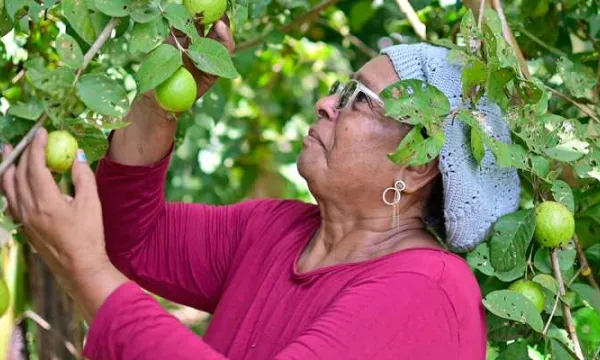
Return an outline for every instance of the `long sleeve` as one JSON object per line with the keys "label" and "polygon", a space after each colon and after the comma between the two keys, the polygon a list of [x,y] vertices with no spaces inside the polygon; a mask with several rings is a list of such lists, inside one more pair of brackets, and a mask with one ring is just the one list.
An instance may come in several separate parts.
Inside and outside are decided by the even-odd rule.
{"label": "long sleeve", "polygon": [[[458,360],[459,337],[456,317],[451,302],[443,290],[432,280],[419,274],[406,273],[365,282],[349,288],[311,325],[280,351],[268,360],[297,360],[316,359],[327,360],[350,359],[363,359],[393,360],[400,359],[423,360],[443,359]],[[127,283],[116,290],[105,302],[92,323],[83,354],[91,360],[158,359],[183,360],[201,359],[212,360],[223,360],[228,358],[216,351],[167,313],[149,296],[133,283]],[[480,360],[476,356],[459,360]]]}
{"label": "long sleeve", "polygon": [[216,206],[166,202],[164,194],[165,179],[169,161],[168,156],[158,163],[150,166],[125,166],[104,158],[99,164],[96,174],[103,213],[107,251],[112,262],[119,270],[145,288],[170,300],[206,311],[212,312],[217,304],[233,258],[241,240],[246,233],[255,214],[265,210],[274,200],[254,200],[227,206]]}

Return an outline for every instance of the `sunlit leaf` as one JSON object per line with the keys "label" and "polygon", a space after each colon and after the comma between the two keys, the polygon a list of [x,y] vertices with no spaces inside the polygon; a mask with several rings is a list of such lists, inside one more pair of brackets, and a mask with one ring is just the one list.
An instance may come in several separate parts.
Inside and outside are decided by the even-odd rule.
{"label": "sunlit leaf", "polygon": [[573,213],[575,212],[575,209],[573,193],[570,186],[565,182],[561,180],[555,180],[551,190],[556,201],[561,203],[564,205]]}
{"label": "sunlit leaf", "polygon": [[93,43],[110,19],[109,17],[96,11],[95,8],[90,8],[91,6],[90,2],[75,0],[63,0],[61,3],[62,9],[65,16],[71,26],[80,37],[89,44]]}
{"label": "sunlit leaf", "polygon": [[188,55],[198,69],[204,72],[216,75],[220,77],[233,79],[239,76],[231,60],[229,53],[224,45],[212,39],[206,38],[200,38],[193,42],[188,51]]}
{"label": "sunlit leaf", "polygon": [[183,63],[180,52],[172,46],[165,44],[163,44],[150,53],[146,59],[142,63],[136,75],[136,77],[138,84],[138,92],[141,94],[153,89],[165,81],[178,69],[183,65]]}
{"label": "sunlit leaf", "polygon": [[57,37],[56,42],[56,49],[59,56],[62,62],[69,67],[73,69],[79,69],[83,64],[83,53],[78,44],[74,38],[67,34],[62,34]]}
{"label": "sunlit leaf", "polygon": [[78,94],[81,100],[92,110],[101,114],[119,117],[126,115],[129,110],[129,103],[126,92],[119,83],[103,74],[92,73],[82,76],[78,84]]}
{"label": "sunlit leaf", "polygon": [[380,95],[385,103],[386,116],[414,125],[421,124],[426,124],[433,121],[437,121],[437,118],[447,115],[450,111],[450,103],[446,96],[442,91],[431,85],[419,80],[410,79],[408,80],[401,80],[385,88]]}
{"label": "sunlit leaf", "polygon": [[506,290],[502,290],[498,291],[495,291],[487,295],[483,301],[486,308],[491,312],[497,316],[529,325],[533,329],[538,332],[542,331],[543,324],[542,319],[535,306],[535,305],[524,296],[514,291]]}
{"label": "sunlit leaf", "polygon": [[528,210],[522,210],[502,216],[494,225],[490,243],[490,257],[492,266],[497,270],[502,271],[507,271],[517,267],[520,263],[525,262],[526,251],[531,241],[535,227],[535,217],[532,209]]}
{"label": "sunlit leaf", "polygon": [[161,44],[167,37],[169,33],[168,25],[165,20],[161,18],[157,18],[156,20],[146,23],[136,23],[133,28],[129,42],[130,46],[130,51],[133,52],[148,53]]}
{"label": "sunlit leaf", "polygon": [[40,117],[43,112],[43,106],[39,102],[35,101],[31,101],[26,103],[17,103],[11,106],[8,110],[7,114],[29,120],[36,120]]}
{"label": "sunlit leaf", "polygon": [[491,265],[489,251],[489,247],[487,242],[484,242],[479,245],[472,251],[467,254],[467,262],[472,268],[480,271],[484,274],[490,276],[494,275],[494,269]]}
{"label": "sunlit leaf", "polygon": [[594,86],[596,82],[596,78],[592,70],[582,65],[574,63],[565,57],[561,57],[557,63],[557,69],[564,81],[565,85],[574,96],[579,97],[585,97]]}

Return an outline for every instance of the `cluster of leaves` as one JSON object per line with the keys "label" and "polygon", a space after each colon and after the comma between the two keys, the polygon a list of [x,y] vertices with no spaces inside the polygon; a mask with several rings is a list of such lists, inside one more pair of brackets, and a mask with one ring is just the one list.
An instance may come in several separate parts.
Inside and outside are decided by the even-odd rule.
{"label": "cluster of leaves", "polygon": [[[499,166],[517,168],[523,183],[523,198],[520,209],[501,218],[496,222],[488,240],[465,256],[481,280],[489,322],[489,341],[495,349],[500,349],[499,359],[528,359],[528,345],[537,347],[538,351],[560,359],[576,358],[571,340],[566,336],[559,301],[575,308],[591,307],[597,311],[591,315],[600,319],[600,292],[584,283],[576,260],[577,254],[572,244],[558,251],[559,265],[562,276],[555,278],[550,258],[550,250],[532,242],[535,226],[534,206],[542,200],[556,200],[578,215],[578,234],[584,245],[597,242],[594,227],[598,226],[596,213],[590,210],[590,202],[582,201],[587,191],[596,187],[600,178],[598,158],[599,147],[598,136],[599,116],[597,79],[591,69],[563,54],[557,59],[553,71],[571,95],[560,94],[585,111],[576,117],[562,110],[550,111],[549,103],[554,90],[547,74],[542,78],[525,75],[513,46],[504,40],[501,21],[494,10],[486,9],[479,27],[471,9],[465,13],[460,23],[460,33],[455,44],[447,38],[433,42],[449,48],[447,61],[462,66],[462,102],[454,107],[440,90],[419,80],[401,80],[383,91],[387,115],[399,121],[411,124],[413,128],[389,158],[399,164],[418,165],[426,163],[439,156],[444,144],[443,126],[449,122],[462,121],[470,136],[473,166],[480,165],[485,156],[494,156]],[[476,109],[480,101],[493,102],[503,110],[512,134],[512,143],[506,143],[490,136],[486,129],[487,116]],[[508,283],[522,278],[537,282],[545,295],[544,315],[540,315],[531,301],[516,291],[506,289]],[[600,338],[589,342],[589,337],[581,336],[584,353],[592,358],[600,344]],[[598,4],[591,4],[587,12],[588,19],[597,19]],[[567,294],[560,295],[558,281],[566,281]],[[587,249],[587,255],[593,257],[599,248],[598,244]],[[590,21],[589,27],[594,36],[598,33]],[[423,129],[427,130],[428,138],[423,137]],[[535,8],[534,13],[548,11]],[[571,186],[578,187],[575,196]]]}

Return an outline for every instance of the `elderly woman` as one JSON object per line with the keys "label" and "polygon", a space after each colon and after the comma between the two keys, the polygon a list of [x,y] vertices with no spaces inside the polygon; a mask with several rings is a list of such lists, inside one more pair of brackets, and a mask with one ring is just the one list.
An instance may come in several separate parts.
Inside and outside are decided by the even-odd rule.
{"label": "elderly woman", "polygon": [[[291,200],[258,199],[225,206],[165,202],[164,185],[176,126],[148,95],[138,101],[130,115],[132,126],[112,133],[109,152],[99,165],[95,179],[81,151],[72,171],[76,194],[72,200],[63,198],[44,162],[45,131],[41,130],[18,164],[3,176],[2,188],[9,201],[11,214],[23,223],[28,238],[80,306],[91,324],[84,352],[90,360],[203,359],[329,359],[435,359],[478,360],[485,359],[486,325],[479,287],[465,260],[444,248],[428,230],[426,219],[441,215],[449,248],[468,250],[484,239],[494,220],[517,207],[518,179],[515,171],[497,168],[490,153],[480,168],[471,157],[464,126],[449,119],[445,125],[447,142],[439,159],[421,167],[399,166],[387,159],[411,127],[385,117],[379,92],[400,79],[421,79],[443,90],[454,108],[461,105],[460,68],[445,62],[446,50],[425,44],[392,46],[363,66],[349,83],[336,85],[316,105],[316,119],[307,136],[298,159],[298,170],[305,179],[318,205]],[[165,311],[143,288],[171,300],[214,314],[209,327],[201,339]],[[479,107],[487,116],[489,134],[508,142],[509,135],[496,107],[482,99]],[[220,21],[215,28],[229,39],[227,26]],[[213,79],[205,76],[199,78],[205,92]]]}

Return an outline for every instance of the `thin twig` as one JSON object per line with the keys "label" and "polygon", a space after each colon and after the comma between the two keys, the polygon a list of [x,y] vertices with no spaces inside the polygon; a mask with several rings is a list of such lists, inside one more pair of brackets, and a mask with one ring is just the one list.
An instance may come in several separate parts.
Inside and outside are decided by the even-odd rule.
{"label": "thin twig", "polygon": [[[285,34],[295,28],[295,27],[311,20],[316,16],[322,11],[338,2],[340,0],[327,0],[317,5],[308,11],[294,19],[293,21],[277,30]],[[271,30],[266,34],[264,34],[256,38],[242,43],[236,46],[235,52],[242,51],[260,44],[265,41],[269,34],[275,30]]]}
{"label": "thin twig", "polygon": [[593,272],[586,257],[582,247],[576,234],[573,239],[576,249],[580,265],[581,274],[587,278],[591,286],[598,291],[600,291],[600,288],[594,277]]}
{"label": "thin twig", "polygon": [[21,69],[11,80],[12,85],[13,84],[16,84],[25,74],[25,69]]}
{"label": "thin twig", "polygon": [[178,49],[183,53],[187,53],[187,51],[181,44],[178,40],[176,35],[175,35],[173,31],[171,31],[171,35],[174,40],[175,43]]}
{"label": "thin twig", "polygon": [[582,272],[582,268],[579,268],[576,272],[571,278],[568,282],[567,285],[569,288],[573,283],[579,276]]}
{"label": "thin twig", "polygon": [[[563,316],[565,323],[565,327],[568,332],[571,339],[573,343],[574,349],[576,354],[580,360],[584,359],[581,347],[578,338],[569,305],[566,302],[562,301]],[[559,287],[559,293],[561,297],[565,296],[566,292],[564,283],[558,259],[557,249],[552,249],[551,256],[552,263],[554,275],[558,283]]]}
{"label": "thin twig", "polygon": [[48,116],[44,113],[33,127],[29,131],[20,141],[15,147],[9,156],[5,157],[0,164],[0,175],[2,175],[16,160],[19,156],[26,148],[31,142],[34,138],[36,134],[38,129],[42,127],[47,117]]}
{"label": "thin twig", "polygon": [[487,1],[488,0],[480,0],[480,5],[477,24],[479,30],[481,31],[483,22],[485,5]]}
{"label": "thin twig", "polygon": [[556,48],[551,46],[543,41],[535,35],[527,30],[524,26],[519,26],[517,30],[526,36],[539,45],[543,47],[551,53],[557,56],[569,57],[568,56],[568,55],[559,49]]}
{"label": "thin twig", "polygon": [[350,34],[346,36],[350,42],[363,53],[371,57],[374,57],[378,55],[378,52],[372,49],[361,40],[357,37],[351,34]]}
{"label": "thin twig", "polygon": [[119,24],[121,18],[112,18],[102,31],[99,36],[89,49],[84,56],[83,64],[81,68],[77,71],[74,83],[76,83],[83,72],[87,67],[93,58],[98,52],[106,41],[107,41],[115,27]]}
{"label": "thin twig", "polygon": [[557,292],[553,306],[553,308],[549,318],[543,330],[543,335],[546,335],[548,330],[551,323],[551,321],[556,311],[560,298],[560,294],[558,293]]}
{"label": "thin twig", "polygon": [[594,114],[594,111],[587,106],[583,104],[579,103],[565,94],[551,87],[546,85],[546,89],[550,91],[554,94],[563,99],[571,103],[577,107],[584,113],[595,121],[600,123],[600,119]]}
{"label": "thin twig", "polygon": [[396,0],[399,7],[404,14],[417,35],[421,40],[426,40],[426,25],[421,22],[417,14],[414,9],[411,5],[408,0]]}

